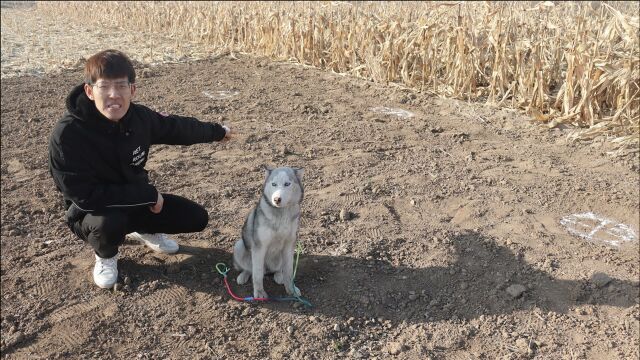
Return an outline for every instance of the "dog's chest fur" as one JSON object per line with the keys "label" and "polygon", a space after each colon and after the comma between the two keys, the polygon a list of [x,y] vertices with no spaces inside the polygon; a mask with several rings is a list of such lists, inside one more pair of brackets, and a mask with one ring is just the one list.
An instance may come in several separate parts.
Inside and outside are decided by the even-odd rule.
{"label": "dog's chest fur", "polygon": [[264,215],[261,219],[264,223],[259,225],[267,225],[258,227],[259,231],[258,238],[263,241],[271,241],[279,239],[286,243],[289,240],[295,240],[297,230],[299,225],[300,211],[299,206],[294,206],[289,208],[277,209],[271,207],[263,201],[260,202],[259,209]]}

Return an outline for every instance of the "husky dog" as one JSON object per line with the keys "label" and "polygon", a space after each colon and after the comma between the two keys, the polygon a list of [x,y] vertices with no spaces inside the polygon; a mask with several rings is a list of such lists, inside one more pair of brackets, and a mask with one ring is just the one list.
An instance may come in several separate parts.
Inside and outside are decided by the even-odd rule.
{"label": "husky dog", "polygon": [[300,296],[301,292],[293,283],[293,263],[301,210],[300,206],[304,192],[301,180],[303,175],[303,169],[286,167],[281,167],[275,169],[265,168],[266,179],[264,185],[262,195],[257,205],[248,215],[242,229],[242,238],[236,242],[233,252],[234,267],[241,272],[237,278],[237,284],[244,284],[251,276],[253,287],[254,298],[268,298],[263,286],[263,278],[266,273],[273,273],[275,282],[284,285],[288,295]]}

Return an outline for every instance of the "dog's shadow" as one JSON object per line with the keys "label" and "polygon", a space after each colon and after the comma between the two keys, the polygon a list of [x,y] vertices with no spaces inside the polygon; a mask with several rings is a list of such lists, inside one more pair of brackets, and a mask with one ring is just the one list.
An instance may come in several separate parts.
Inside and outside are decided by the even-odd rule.
{"label": "dog's shadow", "polygon": [[[295,281],[305,298],[314,306],[306,308],[283,302],[252,303],[253,306],[263,306],[279,311],[320,313],[331,317],[346,319],[353,316],[363,316],[369,318],[381,318],[395,322],[417,323],[458,318],[469,320],[483,315],[504,314],[535,307],[545,312],[566,313],[576,306],[588,304],[629,308],[638,302],[638,283],[605,277],[593,282],[588,279],[570,280],[559,280],[551,274],[530,265],[512,251],[475,232],[466,232],[450,239],[454,254],[453,260],[445,266],[418,268],[394,266],[385,261],[339,256],[301,255]],[[224,287],[221,275],[214,271],[216,263],[222,262],[231,267],[232,254],[218,249],[182,245],[179,253],[191,255],[178,264],[179,272],[170,271],[171,266],[141,264],[122,258],[120,266],[122,272],[134,275],[138,284],[160,279],[185,287],[193,291],[219,295],[223,298],[230,298]],[[251,281],[241,287],[235,283],[238,271],[230,270],[228,279],[231,287],[239,297],[252,296]],[[264,282],[266,291],[273,297],[286,296],[283,285],[277,285],[270,276]]]}

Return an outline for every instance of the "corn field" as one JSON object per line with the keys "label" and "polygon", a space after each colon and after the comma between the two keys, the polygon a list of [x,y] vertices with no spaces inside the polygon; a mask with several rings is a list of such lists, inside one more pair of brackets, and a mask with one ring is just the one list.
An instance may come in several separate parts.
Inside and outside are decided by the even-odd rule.
{"label": "corn field", "polygon": [[536,121],[551,127],[568,124],[581,128],[569,136],[570,140],[589,140],[604,135],[614,146],[616,156],[638,152],[640,125],[640,42],[639,7],[636,2],[547,2],[518,2],[218,2],[38,2],[38,10],[47,14],[106,28],[115,27],[136,32],[163,33],[175,40],[177,46],[184,42],[204,44],[217,53],[240,52],[300,63],[385,84],[394,84],[442,96],[524,110]]}

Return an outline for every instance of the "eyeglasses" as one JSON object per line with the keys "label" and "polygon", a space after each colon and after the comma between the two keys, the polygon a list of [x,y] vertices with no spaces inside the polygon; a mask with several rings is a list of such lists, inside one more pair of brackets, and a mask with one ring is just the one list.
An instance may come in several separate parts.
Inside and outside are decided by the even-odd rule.
{"label": "eyeglasses", "polygon": [[101,81],[91,85],[97,87],[98,91],[105,93],[109,91],[109,90],[113,88],[114,89],[118,92],[123,92],[130,89],[130,83],[128,80],[111,82],[107,81]]}

